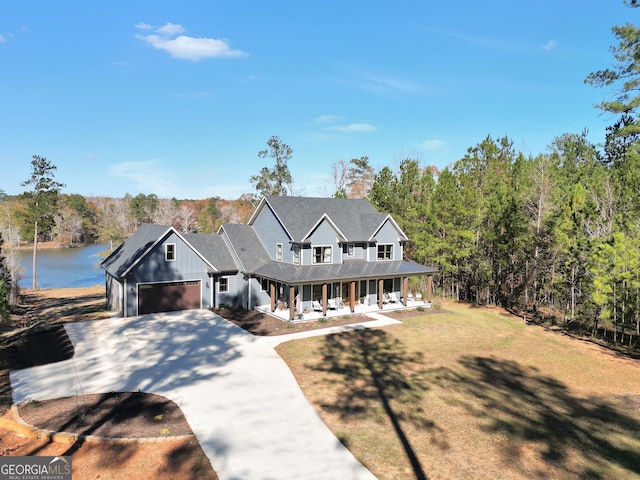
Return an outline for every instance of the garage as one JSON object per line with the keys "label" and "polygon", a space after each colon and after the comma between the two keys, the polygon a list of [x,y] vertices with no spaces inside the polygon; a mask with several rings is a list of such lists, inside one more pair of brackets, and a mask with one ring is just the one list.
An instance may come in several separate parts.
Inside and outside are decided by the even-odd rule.
{"label": "garage", "polygon": [[153,313],[195,309],[201,308],[201,283],[198,279],[197,281],[187,281],[164,283],[138,284],[138,315]]}

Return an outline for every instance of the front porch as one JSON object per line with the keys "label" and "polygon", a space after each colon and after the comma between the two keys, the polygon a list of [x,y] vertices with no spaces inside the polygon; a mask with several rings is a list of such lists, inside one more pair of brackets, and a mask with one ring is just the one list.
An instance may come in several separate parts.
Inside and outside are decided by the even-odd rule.
{"label": "front porch", "polygon": [[422,307],[423,308],[431,308],[431,302],[425,301],[418,295],[416,298],[411,297],[407,298],[406,307],[402,301],[386,302],[382,304],[382,309],[378,304],[368,305],[361,303],[356,303],[353,312],[348,304],[336,304],[336,308],[327,308],[325,313],[315,310],[304,311],[300,314],[294,310],[293,315],[286,304],[282,305],[274,310],[272,310],[270,305],[264,305],[256,306],[255,309],[261,312],[272,316],[286,322],[301,323],[319,320],[321,318],[326,318],[348,316],[366,315],[369,313],[383,313],[386,311],[392,311]]}
{"label": "front porch", "polygon": [[424,300],[419,292],[412,291],[409,287],[409,275],[403,276],[392,276],[353,280],[332,279],[324,282],[296,284],[268,280],[265,285],[261,281],[261,291],[269,294],[261,296],[261,300],[248,306],[290,322],[305,321],[338,316],[365,314],[369,312],[376,312],[431,305],[432,275],[428,275]]}

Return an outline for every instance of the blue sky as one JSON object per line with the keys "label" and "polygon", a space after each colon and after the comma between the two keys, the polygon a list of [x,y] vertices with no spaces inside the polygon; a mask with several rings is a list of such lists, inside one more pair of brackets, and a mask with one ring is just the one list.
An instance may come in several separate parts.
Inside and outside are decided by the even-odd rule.
{"label": "blue sky", "polygon": [[254,191],[248,177],[272,163],[256,156],[273,134],[295,150],[289,164],[297,193],[320,197],[331,193],[330,164],[367,155],[373,168],[395,167],[408,156],[441,168],[457,160],[485,137],[510,136],[516,149],[530,155],[545,152],[555,136],[589,129],[589,140],[599,144],[613,119],[592,107],[608,93],[582,83],[588,73],[611,66],[610,46],[615,43],[610,27],[630,22],[637,25],[640,9],[626,8],[621,0],[567,0],[518,2],[511,0],[440,2],[426,0],[290,2],[274,1],[60,1],[4,0],[0,6],[0,189],[11,195],[25,191],[20,182],[29,178],[31,155],[44,156],[58,167],[56,178],[66,184],[65,193],[117,196],[154,193],[163,198],[234,198]]}

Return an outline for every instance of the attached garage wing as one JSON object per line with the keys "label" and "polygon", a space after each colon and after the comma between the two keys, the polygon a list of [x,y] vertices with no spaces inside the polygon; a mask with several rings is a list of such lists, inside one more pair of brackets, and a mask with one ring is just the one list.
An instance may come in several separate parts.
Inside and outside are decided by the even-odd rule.
{"label": "attached garage wing", "polygon": [[195,309],[201,309],[201,283],[198,279],[197,281],[188,281],[164,283],[138,284],[138,315],[153,313]]}

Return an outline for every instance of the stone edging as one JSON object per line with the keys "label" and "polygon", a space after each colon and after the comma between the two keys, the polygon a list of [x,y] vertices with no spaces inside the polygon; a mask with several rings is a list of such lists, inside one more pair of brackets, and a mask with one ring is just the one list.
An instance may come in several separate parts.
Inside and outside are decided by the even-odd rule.
{"label": "stone edging", "polygon": [[11,407],[11,412],[16,420],[12,420],[5,417],[0,417],[0,426],[31,438],[40,439],[45,439],[51,442],[64,443],[74,443],[78,441],[99,443],[103,442],[116,443],[129,443],[148,442],[196,438],[195,434],[183,435],[172,435],[153,437],[131,437],[127,438],[115,437],[104,437],[92,435],[77,434],[68,432],[58,432],[34,427],[25,422],[21,417],[16,404]]}

